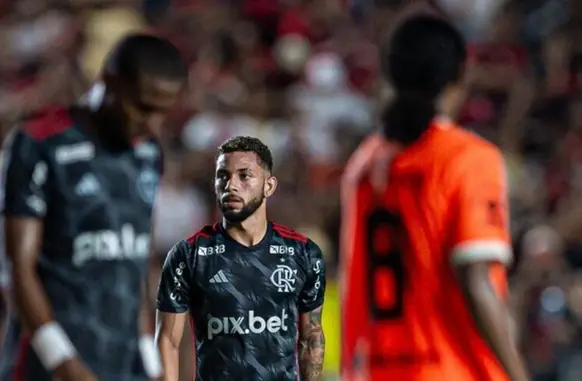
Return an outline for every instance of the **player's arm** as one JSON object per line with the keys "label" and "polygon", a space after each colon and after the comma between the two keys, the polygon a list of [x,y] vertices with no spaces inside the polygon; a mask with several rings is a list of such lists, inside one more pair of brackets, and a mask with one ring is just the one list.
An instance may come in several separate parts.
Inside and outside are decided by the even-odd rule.
{"label": "player's arm", "polygon": [[298,348],[299,354],[299,367],[302,381],[318,381],[322,380],[323,367],[325,348],[325,339],[322,324],[322,313],[324,298],[326,281],[325,276],[325,266],[322,253],[318,246],[310,240],[307,246],[308,251],[307,256],[307,278],[299,298],[299,311],[300,315]]}
{"label": "player's arm", "polygon": [[150,241],[150,253],[148,263],[150,270],[142,282],[141,293],[141,304],[139,321],[140,325],[140,331],[139,348],[144,368],[148,376],[152,379],[158,379],[162,374],[162,368],[159,353],[155,343],[154,335],[152,333],[154,325],[153,312],[155,310],[154,303],[151,297],[150,286],[152,282],[151,275],[153,266],[160,266],[153,253],[153,249],[154,245]]}
{"label": "player's arm", "polygon": [[457,174],[454,198],[457,210],[453,220],[453,235],[455,243],[451,259],[458,275],[458,279],[473,317],[485,340],[509,375],[510,379],[515,381],[528,380],[528,374],[519,353],[513,330],[513,321],[503,293],[506,291],[505,266],[511,263],[512,256],[508,223],[508,203],[506,191],[504,163],[500,153],[492,149],[482,154],[473,150],[459,161],[462,168]]}
{"label": "player's arm", "polygon": [[[162,368],[158,349],[157,349],[154,336],[152,332],[155,326],[154,316],[155,305],[154,294],[152,286],[157,285],[159,277],[159,262],[156,253],[156,249],[154,229],[156,224],[152,220],[150,231],[149,251],[148,260],[148,270],[142,282],[141,297],[141,304],[139,321],[140,325],[140,331],[139,348],[144,368],[150,379],[159,379],[162,375]],[[163,174],[163,161],[160,157],[158,163],[159,172]],[[155,202],[154,208],[158,206]]]}
{"label": "player's arm", "polygon": [[164,381],[179,381],[179,352],[185,324],[188,318],[188,312],[190,305],[190,281],[192,277],[189,258],[190,248],[186,242],[182,241],[174,246],[168,254],[163,266],[158,289],[156,320],[156,339],[162,363]]}
{"label": "player's arm", "polygon": [[31,335],[31,344],[44,367],[64,380],[69,380],[76,375],[87,376],[87,380],[95,379],[91,373],[75,359],[77,354],[73,345],[61,326],[54,319],[53,311],[36,271],[37,263],[41,250],[44,228],[44,219],[49,201],[49,190],[52,186],[51,175],[47,163],[43,160],[40,146],[23,131],[15,131],[7,143],[7,159],[4,165],[4,195],[3,206],[6,252],[12,264],[12,300]]}

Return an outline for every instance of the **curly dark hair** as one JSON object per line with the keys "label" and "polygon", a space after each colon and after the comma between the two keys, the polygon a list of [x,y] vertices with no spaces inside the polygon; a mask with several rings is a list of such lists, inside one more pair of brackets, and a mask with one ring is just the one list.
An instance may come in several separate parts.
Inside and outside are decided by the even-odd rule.
{"label": "curly dark hair", "polygon": [[218,155],[235,152],[251,152],[255,153],[258,159],[259,165],[270,172],[273,170],[273,158],[270,149],[258,138],[246,136],[237,136],[227,140],[220,145],[218,149]]}

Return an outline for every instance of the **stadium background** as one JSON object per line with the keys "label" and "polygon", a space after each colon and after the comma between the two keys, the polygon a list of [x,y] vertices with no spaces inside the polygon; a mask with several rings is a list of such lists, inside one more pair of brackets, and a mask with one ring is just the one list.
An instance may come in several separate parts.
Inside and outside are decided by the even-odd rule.
{"label": "stadium background", "polygon": [[[337,284],[339,209],[338,180],[347,157],[372,127],[378,99],[385,95],[377,74],[377,46],[384,31],[389,28],[399,7],[410,1],[379,0],[0,0],[0,136],[18,121],[51,104],[74,101],[96,77],[104,55],[121,36],[135,30],[147,29],[163,34],[176,43],[191,62],[190,91],[163,131],[168,168],[158,201],[156,249],[161,258],[171,244],[216,217],[211,186],[214,150],[221,141],[235,134],[257,135],[272,148],[281,185],[269,208],[272,218],[308,234],[323,248],[330,268],[325,317],[327,341],[326,369],[330,379],[336,378],[339,360],[339,312]],[[457,115],[461,122],[498,144],[506,155],[512,203],[512,218],[518,262],[512,272],[513,303],[528,363],[538,380],[582,380],[582,200],[582,13],[580,0],[524,0],[512,2],[501,11],[491,29],[485,31],[465,30],[472,37],[467,100]],[[183,363],[187,369],[191,356],[185,347]],[[191,379],[186,369],[184,380]]]}

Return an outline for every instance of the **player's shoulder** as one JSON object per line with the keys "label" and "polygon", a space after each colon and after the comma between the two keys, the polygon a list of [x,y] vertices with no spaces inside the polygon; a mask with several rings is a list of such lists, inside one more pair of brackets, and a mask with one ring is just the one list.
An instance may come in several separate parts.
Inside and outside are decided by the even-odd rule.
{"label": "player's shoulder", "polygon": [[271,222],[273,233],[276,236],[282,239],[283,241],[303,245],[307,245],[309,241],[308,237],[287,226],[275,222]]}
{"label": "player's shoulder", "polygon": [[[42,110],[27,118],[19,122],[10,132],[4,142],[3,149],[7,152],[12,153],[16,156],[27,156],[29,160],[34,160],[30,157],[47,157],[56,155],[58,159],[64,158],[65,159],[71,158],[77,160],[89,160],[93,158],[94,150],[88,141],[84,143],[87,147],[83,147],[72,144],[79,141],[78,137],[76,138],[68,132],[74,129],[75,125],[69,115],[69,110],[64,107],[54,107]],[[60,164],[60,159],[56,161]]]}
{"label": "player's shoulder", "polygon": [[478,162],[486,163],[489,165],[493,165],[502,161],[502,155],[500,150],[497,146],[480,136],[459,126],[443,129],[436,136],[431,143],[435,149],[435,161],[446,167],[447,171],[452,171],[466,167],[466,165]]}
{"label": "player's shoulder", "polygon": [[459,186],[475,181],[482,182],[505,182],[505,160],[499,148],[492,143],[469,131],[457,127],[441,133],[442,141],[438,148],[440,152],[435,156],[438,176],[440,187],[449,194],[453,195]]}
{"label": "player's shoulder", "polygon": [[386,143],[384,138],[378,133],[367,136],[350,157],[346,165],[342,178],[342,186],[348,186],[357,183],[370,164],[374,156],[376,151]]}
{"label": "player's shoulder", "polygon": [[36,142],[51,141],[61,136],[74,127],[75,124],[70,115],[70,111],[67,107],[61,106],[51,106],[38,111],[21,122],[19,130],[21,134]]}
{"label": "player's shoulder", "polygon": [[205,225],[193,234],[177,242],[170,250],[167,256],[170,261],[185,260],[191,262],[195,256],[201,255],[203,256],[208,254],[205,249],[209,246],[213,238],[217,235],[218,229],[217,223],[214,225]]}
{"label": "player's shoulder", "polygon": [[295,254],[308,257],[314,254],[314,252],[319,252],[321,251],[319,247],[315,242],[305,235],[300,233],[293,229],[284,225],[273,222],[271,222],[273,234],[272,241],[268,251],[272,254],[285,254],[290,252],[290,248],[293,248]]}
{"label": "player's shoulder", "polygon": [[202,244],[207,244],[217,238],[220,231],[218,222],[214,224],[203,225],[200,229],[185,239],[184,242],[188,245],[193,248]]}

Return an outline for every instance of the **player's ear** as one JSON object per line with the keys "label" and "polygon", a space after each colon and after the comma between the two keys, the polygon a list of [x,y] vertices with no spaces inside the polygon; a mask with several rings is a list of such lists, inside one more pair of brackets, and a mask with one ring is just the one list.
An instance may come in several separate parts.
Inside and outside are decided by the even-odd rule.
{"label": "player's ear", "polygon": [[264,193],[265,197],[270,197],[275,191],[277,187],[278,183],[277,178],[271,175],[270,175],[265,182],[264,189]]}

